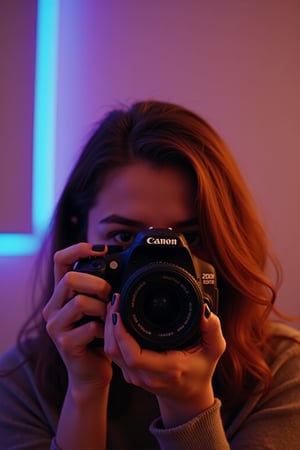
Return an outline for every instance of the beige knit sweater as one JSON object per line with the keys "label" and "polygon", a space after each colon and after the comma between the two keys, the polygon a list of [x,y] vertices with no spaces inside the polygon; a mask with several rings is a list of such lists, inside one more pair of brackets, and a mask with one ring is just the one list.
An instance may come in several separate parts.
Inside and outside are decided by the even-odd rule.
{"label": "beige knit sweater", "polygon": [[[300,450],[300,332],[281,324],[273,324],[273,334],[278,336],[274,342],[278,350],[276,358],[267,355],[274,378],[273,386],[267,395],[259,395],[248,400],[239,411],[233,413],[222,409],[220,401],[216,399],[214,406],[187,423],[172,429],[164,429],[159,418],[152,421],[152,414],[156,407],[154,402],[147,395],[140,400],[135,415],[122,425],[120,422],[110,423],[109,433],[109,450],[221,450],[229,449],[238,450]],[[29,367],[26,363],[8,377],[0,378],[0,450],[13,450],[17,449],[32,450],[56,450],[55,436],[59,413],[51,408],[40,395]],[[0,357],[0,370],[9,368],[19,362],[21,358],[16,349],[13,348]],[[288,338],[298,338],[299,344]]]}

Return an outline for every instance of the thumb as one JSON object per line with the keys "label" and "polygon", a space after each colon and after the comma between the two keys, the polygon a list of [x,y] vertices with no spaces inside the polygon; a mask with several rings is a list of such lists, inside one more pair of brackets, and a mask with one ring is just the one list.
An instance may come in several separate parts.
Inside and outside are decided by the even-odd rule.
{"label": "thumb", "polygon": [[215,358],[219,359],[224,352],[226,348],[226,342],[223,335],[220,321],[217,315],[211,312],[208,304],[204,302],[202,317],[201,325],[202,343],[202,347],[214,360]]}

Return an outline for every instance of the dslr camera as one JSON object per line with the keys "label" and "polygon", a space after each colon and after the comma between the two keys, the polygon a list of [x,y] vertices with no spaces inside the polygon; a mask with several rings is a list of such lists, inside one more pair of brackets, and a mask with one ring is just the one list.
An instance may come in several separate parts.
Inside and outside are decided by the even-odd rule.
{"label": "dslr camera", "polygon": [[183,235],[170,229],[149,229],[139,233],[130,247],[124,251],[121,246],[108,246],[108,252],[102,257],[92,257],[80,260],[73,270],[83,272],[103,278],[112,286],[113,292],[120,292],[120,315],[129,333],[134,337],[141,347],[159,351],[174,349],[183,349],[196,343],[201,339],[199,328],[203,310],[204,303],[208,304],[211,310],[216,314],[218,307],[218,293],[215,270],[212,265],[192,255],[188,245]]}

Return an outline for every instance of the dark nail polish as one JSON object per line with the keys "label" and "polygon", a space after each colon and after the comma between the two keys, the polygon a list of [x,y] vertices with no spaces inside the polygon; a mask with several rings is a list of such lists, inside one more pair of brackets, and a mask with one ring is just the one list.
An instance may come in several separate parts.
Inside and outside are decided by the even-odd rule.
{"label": "dark nail polish", "polygon": [[116,294],[115,293],[112,295],[111,302],[112,307],[113,306],[115,302],[116,298]]}
{"label": "dark nail polish", "polygon": [[101,252],[105,250],[105,245],[99,244],[94,245],[92,246],[92,250],[97,252]]}
{"label": "dark nail polish", "polygon": [[211,311],[207,303],[205,303],[205,309],[204,314],[207,319],[211,316]]}
{"label": "dark nail polish", "polygon": [[115,313],[112,314],[112,319],[113,325],[116,325],[117,321],[117,314]]}

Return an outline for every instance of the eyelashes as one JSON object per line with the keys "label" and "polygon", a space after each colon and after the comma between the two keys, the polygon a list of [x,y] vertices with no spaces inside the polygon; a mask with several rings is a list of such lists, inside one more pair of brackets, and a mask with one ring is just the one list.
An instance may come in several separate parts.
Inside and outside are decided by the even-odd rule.
{"label": "eyelashes", "polygon": [[109,240],[111,240],[115,243],[123,245],[128,246],[133,242],[135,237],[137,233],[129,230],[117,230],[109,233],[108,236]]}

